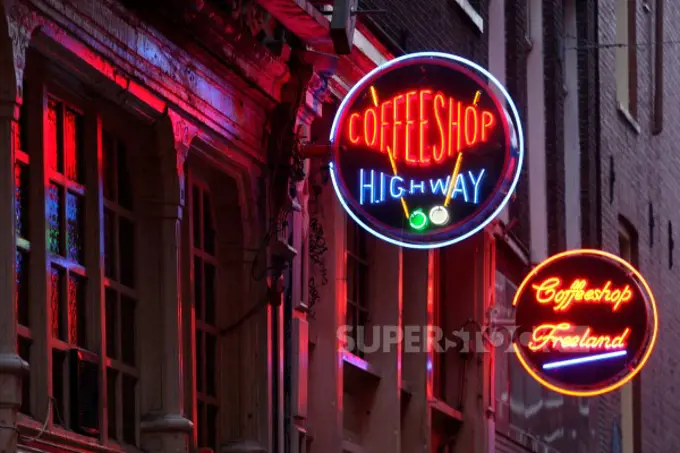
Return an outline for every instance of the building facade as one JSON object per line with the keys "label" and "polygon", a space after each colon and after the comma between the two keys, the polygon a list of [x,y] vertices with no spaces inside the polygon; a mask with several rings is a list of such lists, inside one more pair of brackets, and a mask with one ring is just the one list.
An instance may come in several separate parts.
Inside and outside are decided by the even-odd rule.
{"label": "building facade", "polygon": [[[566,453],[670,451],[677,443],[674,427],[672,331],[674,280],[675,158],[672,95],[675,68],[670,47],[637,45],[661,41],[680,11],[669,3],[620,0],[614,2],[469,0],[360,0],[350,53],[336,54],[330,31],[334,2],[305,0],[105,1],[14,0],[0,3],[0,166],[5,189],[0,190],[0,257],[0,452],[123,451],[173,452],[362,453],[555,452]],[[325,148],[338,103],[365,73],[396,56],[425,49],[456,53],[485,67],[509,89],[523,122],[526,156],[518,190],[505,211],[482,233],[446,249],[427,251],[402,249],[372,237],[347,217],[330,184]],[[649,280],[663,316],[659,346],[641,377],[621,391],[599,398],[565,397],[540,387],[506,350],[512,295],[529,269],[553,253],[581,247],[603,248],[629,259]],[[430,337],[431,326],[481,339],[461,348],[442,348],[447,338]],[[397,332],[413,331],[408,350]]]}
{"label": "building facade", "polygon": [[[290,296],[298,299],[295,319],[306,326],[306,285],[301,285],[306,253],[302,242],[307,166],[298,152],[332,85],[346,87],[388,56],[360,31],[351,54],[328,59],[306,47],[312,40],[321,51],[331,47],[327,19],[320,11],[304,16],[300,35],[291,33],[282,22],[292,20],[273,3],[267,9],[254,2],[106,2],[12,1],[0,5],[0,65],[2,169],[7,171],[3,221],[3,287],[0,406],[0,451],[198,451],[283,451],[301,440],[293,436],[291,394],[302,404],[307,398],[305,385],[291,389],[290,381],[305,382],[307,357],[306,330],[294,324],[298,345],[291,345]],[[293,269],[297,284],[283,283],[282,268]]]}

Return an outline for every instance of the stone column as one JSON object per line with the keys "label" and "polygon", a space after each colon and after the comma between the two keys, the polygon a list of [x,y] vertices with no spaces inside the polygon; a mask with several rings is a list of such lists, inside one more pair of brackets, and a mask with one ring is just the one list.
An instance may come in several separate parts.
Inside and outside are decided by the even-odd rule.
{"label": "stone column", "polygon": [[[156,234],[159,246],[151,262],[157,263],[155,293],[158,298],[155,313],[147,312],[149,318],[140,321],[158,324],[158,337],[155,342],[158,347],[156,360],[161,365],[160,381],[156,384],[160,394],[156,394],[157,399],[147,399],[147,406],[143,408],[141,428],[142,436],[142,448],[147,451],[179,452],[188,451],[193,425],[185,412],[184,345],[183,309],[182,304],[180,247],[181,243],[180,225],[185,197],[185,187],[184,164],[191,140],[197,131],[194,127],[171,111],[157,122],[156,140],[157,161],[156,174],[160,178],[151,190],[145,209],[148,223]],[[153,384],[147,380],[145,388],[151,390]],[[153,378],[159,372],[147,369]]]}
{"label": "stone column", "polygon": [[0,233],[0,427],[0,453],[16,451],[18,438],[16,428],[18,408],[21,404],[21,379],[28,366],[17,354],[17,332],[16,285],[15,274],[16,270],[15,193],[14,163],[18,142],[19,114],[22,101],[22,86],[25,52],[30,35],[6,17],[3,5],[0,5]]}

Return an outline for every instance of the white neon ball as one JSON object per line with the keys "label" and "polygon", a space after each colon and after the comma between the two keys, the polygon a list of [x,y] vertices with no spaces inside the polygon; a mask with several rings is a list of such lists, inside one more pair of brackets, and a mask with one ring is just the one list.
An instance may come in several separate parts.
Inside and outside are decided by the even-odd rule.
{"label": "white neon ball", "polygon": [[434,206],[429,212],[429,217],[431,222],[435,225],[439,226],[448,223],[449,219],[449,215],[448,211],[445,207],[441,206]]}

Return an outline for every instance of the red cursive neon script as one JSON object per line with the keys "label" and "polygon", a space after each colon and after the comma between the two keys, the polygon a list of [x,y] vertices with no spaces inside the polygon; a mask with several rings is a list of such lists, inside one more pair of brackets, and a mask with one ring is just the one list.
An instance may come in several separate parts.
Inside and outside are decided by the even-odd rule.
{"label": "red cursive neon script", "polygon": [[603,287],[599,288],[591,288],[587,279],[577,279],[566,289],[562,289],[562,280],[556,276],[545,279],[542,283],[531,285],[536,292],[536,299],[539,304],[554,304],[554,311],[561,312],[567,311],[574,303],[599,304],[608,304],[612,305],[612,311],[616,312],[622,304],[628,303],[632,299],[633,295],[629,285],[626,285],[622,288],[614,288],[611,281],[607,281]]}
{"label": "red cursive neon script", "polygon": [[453,158],[462,150],[488,141],[492,128],[497,124],[493,112],[479,108],[476,104],[467,105],[460,101],[429,89],[422,89],[401,93],[379,104],[375,96],[373,105],[359,112],[353,112],[348,116],[347,137],[351,144],[386,153],[389,146],[396,162],[404,162],[409,166],[429,166]]}
{"label": "red cursive neon script", "polygon": [[627,342],[631,329],[627,327],[620,335],[593,335],[589,326],[583,333],[575,332],[574,326],[566,322],[555,324],[542,324],[535,328],[532,334],[532,338],[528,345],[529,349],[535,352],[547,347],[552,347],[553,349],[570,352],[579,351],[618,350],[627,348],[628,342]]}

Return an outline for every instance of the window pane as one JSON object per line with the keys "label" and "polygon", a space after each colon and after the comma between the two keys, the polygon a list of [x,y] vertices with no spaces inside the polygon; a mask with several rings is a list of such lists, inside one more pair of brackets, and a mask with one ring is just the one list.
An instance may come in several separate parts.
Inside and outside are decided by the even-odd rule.
{"label": "window pane", "polygon": [[117,371],[109,368],[107,371],[107,406],[108,428],[108,438],[117,439],[117,413],[116,409],[117,399],[116,397],[117,391],[116,387],[117,383]]}
{"label": "window pane", "polygon": [[119,241],[120,277],[120,283],[132,288],[135,286],[135,256],[134,251],[135,247],[134,224],[129,220],[123,217],[119,217]]}
{"label": "window pane", "polygon": [[122,402],[123,440],[129,444],[136,445],[136,385],[137,383],[135,378],[127,375],[123,375],[122,389],[123,393]]}
{"label": "window pane", "polygon": [[28,198],[29,194],[28,185],[28,167],[20,163],[15,163],[15,205],[16,227],[16,233],[19,237],[26,238],[28,237]]}
{"label": "window pane", "polygon": [[201,214],[202,210],[201,201],[201,192],[199,187],[193,186],[192,191],[192,205],[193,227],[193,238],[194,244],[192,245],[196,248],[202,248],[201,233],[202,233],[201,224]]}
{"label": "window pane", "polygon": [[53,337],[66,341],[66,332],[63,314],[63,284],[64,274],[62,270],[54,267],[51,269],[50,282],[51,321]]}
{"label": "window pane", "polygon": [[115,227],[116,217],[115,213],[105,208],[104,211],[104,256],[105,276],[114,280],[118,279],[116,263],[117,262],[116,249],[116,231]]}
{"label": "window pane", "polygon": [[206,391],[208,395],[215,396],[215,363],[217,358],[216,349],[216,340],[214,336],[209,334],[205,334],[206,348],[205,354],[206,374]]}
{"label": "window pane", "polygon": [[357,264],[355,260],[352,256],[347,256],[346,282],[347,288],[347,299],[354,303],[357,303],[357,281],[356,277],[357,271]]}
{"label": "window pane", "polygon": [[207,405],[207,441],[209,446],[213,448],[213,451],[217,451],[217,424],[218,410],[216,406],[212,405]]}
{"label": "window pane", "polygon": [[87,348],[86,339],[86,316],[85,289],[84,280],[70,273],[68,281],[68,307],[69,329],[69,343],[76,345],[83,348]]}
{"label": "window pane", "polygon": [[353,222],[348,219],[346,221],[346,248],[349,252],[356,253],[356,248],[355,244],[356,240],[356,228]]}
{"label": "window pane", "polygon": [[216,285],[215,277],[216,271],[215,266],[209,263],[205,263],[205,322],[209,324],[215,324],[215,283]]}
{"label": "window pane", "polygon": [[121,329],[120,334],[122,350],[121,353],[123,362],[133,366],[135,365],[135,350],[136,328],[135,317],[136,301],[126,296],[121,295]]}
{"label": "window pane", "polygon": [[196,384],[196,388],[198,392],[204,392],[204,365],[206,359],[204,355],[203,342],[203,333],[197,329],[195,338],[196,344]]}
{"label": "window pane", "polygon": [[[23,374],[22,379],[22,403],[20,409],[22,413],[30,415],[30,371]],[[30,356],[31,340],[20,337],[18,339],[18,354],[24,361],[30,364]]]}
{"label": "window pane", "polygon": [[203,215],[203,228],[204,250],[207,253],[211,255],[215,255],[215,232],[212,215],[212,206],[209,193],[205,192],[204,194]]}
{"label": "window pane", "polygon": [[[29,155],[28,140],[27,113],[27,105],[24,101],[20,109],[19,127],[18,130],[19,137],[18,141],[20,150]],[[24,100],[26,97],[26,89],[24,86]]]}
{"label": "window pane", "polygon": [[52,380],[54,404],[55,412],[53,418],[55,424],[65,426],[65,413],[64,386],[65,378],[64,376],[65,354],[57,350],[53,350],[52,355]]}
{"label": "window pane", "polygon": [[103,183],[104,195],[105,198],[111,201],[117,201],[116,194],[116,178],[115,141],[111,135],[105,132],[102,135],[102,153],[103,151],[102,162],[104,179]]}
{"label": "window pane", "polygon": [[67,196],[67,210],[66,212],[68,225],[67,236],[67,249],[68,253],[67,257],[75,262],[82,263],[84,238],[83,231],[83,220],[84,222],[83,207],[84,203],[81,197],[68,191]]}
{"label": "window pane", "polygon": [[194,257],[194,294],[195,316],[197,320],[203,320],[203,261],[198,257]]}
{"label": "window pane", "polygon": [[123,143],[118,142],[117,153],[117,164],[118,178],[117,182],[118,188],[118,201],[119,205],[129,210],[133,210],[133,201],[131,181],[130,175],[128,170],[127,155],[127,151]]}
{"label": "window pane", "polygon": [[202,402],[198,402],[197,406],[198,424],[197,422],[198,440],[198,446],[203,447],[207,446],[206,443],[206,438],[205,434],[206,430],[205,423],[206,422],[205,415],[205,407]]}
{"label": "window pane", "polygon": [[53,171],[63,172],[63,150],[59,139],[60,135],[59,131],[60,105],[55,102],[50,100],[48,103],[48,111],[45,135],[45,154],[49,169]]}
{"label": "window pane", "polygon": [[85,301],[83,300],[84,292],[81,287],[82,283],[80,279],[74,275],[69,275],[68,280],[68,342],[85,348]]}
{"label": "window pane", "polygon": [[106,346],[107,356],[111,358],[117,358],[116,338],[117,332],[117,293],[113,290],[108,288],[105,290],[106,306]]}
{"label": "window pane", "polygon": [[82,182],[83,173],[82,169],[83,165],[82,153],[83,155],[82,133],[82,129],[81,125],[82,119],[81,115],[67,108],[65,112],[64,121],[64,142],[66,161],[66,174],[69,179],[78,182]]}
{"label": "window pane", "polygon": [[47,203],[47,221],[49,230],[48,237],[48,247],[49,251],[55,254],[61,254],[61,216],[60,214],[62,210],[62,188],[52,183],[51,183],[48,190]]}
{"label": "window pane", "polygon": [[21,250],[17,250],[16,255],[16,300],[18,319],[19,324],[29,327],[30,324],[29,319],[28,274],[28,254]]}

